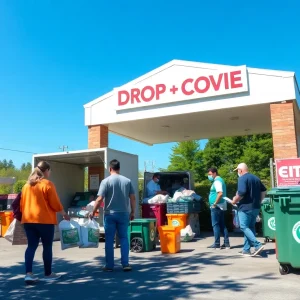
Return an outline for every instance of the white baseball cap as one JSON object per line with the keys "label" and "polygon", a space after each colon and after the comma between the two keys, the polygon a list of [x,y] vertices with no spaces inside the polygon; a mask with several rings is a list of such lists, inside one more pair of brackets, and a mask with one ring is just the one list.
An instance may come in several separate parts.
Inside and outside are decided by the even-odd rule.
{"label": "white baseball cap", "polygon": [[238,168],[236,168],[232,171],[243,170],[248,170],[248,166],[244,163],[240,163],[237,167]]}

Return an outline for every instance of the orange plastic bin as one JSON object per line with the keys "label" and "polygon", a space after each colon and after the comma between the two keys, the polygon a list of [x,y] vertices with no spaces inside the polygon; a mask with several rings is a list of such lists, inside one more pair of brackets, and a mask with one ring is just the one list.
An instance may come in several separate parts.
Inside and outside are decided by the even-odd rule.
{"label": "orange plastic bin", "polygon": [[0,219],[1,233],[0,235],[3,237],[5,234],[7,230],[12,222],[14,218],[13,217],[13,213],[10,211],[3,211],[5,212],[0,212]]}
{"label": "orange plastic bin", "polygon": [[188,214],[167,214],[168,221],[168,225],[170,226],[179,227],[181,229],[185,228],[187,226]]}
{"label": "orange plastic bin", "polygon": [[180,233],[180,227],[175,227],[167,225],[163,226],[159,226],[158,228],[160,237],[161,251],[163,253],[173,254],[179,252],[181,248]]}

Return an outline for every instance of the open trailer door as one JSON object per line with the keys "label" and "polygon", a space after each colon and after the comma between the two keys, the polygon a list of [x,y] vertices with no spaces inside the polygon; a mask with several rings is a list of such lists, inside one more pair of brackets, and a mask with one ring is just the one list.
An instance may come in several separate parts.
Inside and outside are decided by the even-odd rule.
{"label": "open trailer door", "polygon": [[[66,211],[70,207],[76,193],[90,191],[97,192],[99,185],[103,179],[109,175],[109,161],[113,159],[119,159],[121,166],[121,174],[131,179],[135,190],[137,202],[136,217],[139,217],[139,210],[138,205],[139,201],[138,194],[138,156],[131,154],[107,148],[98,148],[98,149],[64,152],[41,154],[34,155],[32,162],[33,167],[37,165],[39,161],[43,161],[44,160],[50,163],[52,171],[51,174],[51,180],[55,185],[61,201]],[[56,227],[55,240],[59,239],[58,229]],[[58,220],[61,221],[61,216],[58,216]],[[87,168],[89,169],[89,173],[87,173]]]}

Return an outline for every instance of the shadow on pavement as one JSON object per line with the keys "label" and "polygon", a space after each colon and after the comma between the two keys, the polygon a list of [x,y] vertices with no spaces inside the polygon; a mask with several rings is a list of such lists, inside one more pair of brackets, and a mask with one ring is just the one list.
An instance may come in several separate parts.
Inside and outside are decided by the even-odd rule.
{"label": "shadow on pavement", "polygon": [[[103,263],[103,257],[91,258],[87,257],[85,262],[70,261],[66,259],[55,259],[54,266],[56,273],[66,273],[61,280],[51,284],[40,282],[35,286],[25,286],[23,280],[23,262],[11,267],[0,267],[0,298],[8,300],[17,299],[62,299],[73,300],[80,299],[84,300],[103,299],[163,299],[167,300],[191,297],[195,295],[206,295],[214,291],[230,290],[241,293],[253,285],[249,279],[256,279],[273,280],[277,278],[267,273],[257,277],[247,278],[242,280],[232,280],[225,277],[221,277],[208,283],[198,283],[196,277],[205,274],[207,268],[211,265],[218,265],[221,273],[223,267],[228,268],[231,264],[225,261],[223,256],[209,252],[204,252],[188,256],[174,255],[156,255],[148,258],[136,256],[130,258],[134,271],[125,274],[119,266],[120,261],[116,260],[116,270],[112,273],[103,273],[100,268]],[[39,262],[35,266],[36,273],[42,274],[42,266]],[[227,258],[239,259],[234,256],[227,256]]]}

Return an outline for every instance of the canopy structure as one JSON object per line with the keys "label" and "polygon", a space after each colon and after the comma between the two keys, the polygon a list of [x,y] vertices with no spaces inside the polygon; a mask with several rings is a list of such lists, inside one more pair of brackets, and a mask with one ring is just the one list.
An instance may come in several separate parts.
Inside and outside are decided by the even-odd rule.
{"label": "canopy structure", "polygon": [[[283,120],[293,118],[294,132],[300,132],[300,120],[299,107],[300,95],[295,73],[291,72],[249,68],[245,66],[233,66],[210,64],[177,60],[174,60],[120,87],[116,87],[110,92],[84,105],[85,113],[85,125],[91,127],[98,125],[105,125],[110,132],[151,145],[153,144],[196,139],[202,139],[264,133],[274,133],[274,129],[278,124],[280,115]],[[293,109],[287,116],[283,115],[273,104],[289,104],[289,109]],[[287,110],[282,108],[285,114]]]}

